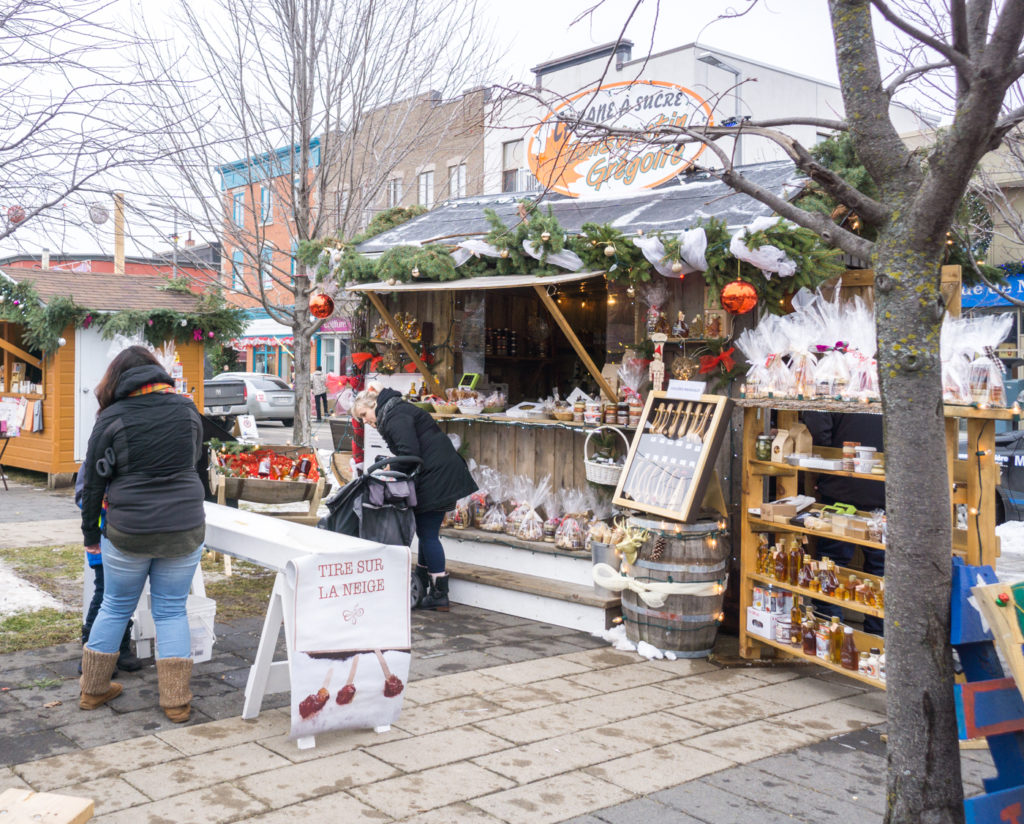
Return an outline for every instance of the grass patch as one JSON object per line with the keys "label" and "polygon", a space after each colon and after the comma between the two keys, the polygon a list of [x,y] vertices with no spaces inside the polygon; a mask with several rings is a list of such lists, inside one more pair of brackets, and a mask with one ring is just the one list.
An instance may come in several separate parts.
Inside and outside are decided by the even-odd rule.
{"label": "grass patch", "polygon": [[79,640],[81,636],[81,625],[80,616],[76,613],[63,612],[50,608],[33,612],[17,614],[0,620],[0,654],[47,647]]}
{"label": "grass patch", "polygon": [[203,570],[207,597],[217,600],[216,620],[229,622],[241,618],[261,617],[265,616],[276,573],[262,567],[242,561],[233,560],[231,577],[223,575],[223,563],[219,555],[215,561],[212,553],[205,553],[201,563]]}

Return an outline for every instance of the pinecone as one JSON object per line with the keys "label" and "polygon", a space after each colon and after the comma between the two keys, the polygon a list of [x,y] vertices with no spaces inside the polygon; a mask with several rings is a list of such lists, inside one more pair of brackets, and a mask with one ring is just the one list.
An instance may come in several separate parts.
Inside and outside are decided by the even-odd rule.
{"label": "pinecone", "polygon": [[654,545],[651,551],[650,558],[653,561],[660,561],[663,557],[667,542],[665,537],[660,536],[655,539]]}

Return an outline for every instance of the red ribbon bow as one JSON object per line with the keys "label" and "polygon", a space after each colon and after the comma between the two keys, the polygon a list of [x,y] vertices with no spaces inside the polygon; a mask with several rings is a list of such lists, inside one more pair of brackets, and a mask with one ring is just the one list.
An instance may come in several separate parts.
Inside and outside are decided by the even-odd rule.
{"label": "red ribbon bow", "polygon": [[700,361],[699,374],[706,374],[712,371],[720,365],[727,372],[732,370],[735,365],[732,355],[734,351],[735,347],[731,347],[727,350],[723,350],[718,355],[709,355],[701,356]]}
{"label": "red ribbon bow", "polygon": [[354,365],[358,368],[364,368],[362,367],[375,356],[371,353],[365,352],[356,352],[351,355]]}

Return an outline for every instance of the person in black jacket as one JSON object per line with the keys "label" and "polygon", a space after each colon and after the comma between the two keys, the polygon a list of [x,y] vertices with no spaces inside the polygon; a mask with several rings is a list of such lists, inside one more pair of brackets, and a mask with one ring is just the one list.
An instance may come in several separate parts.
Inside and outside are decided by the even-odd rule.
{"label": "person in black jacket", "polygon": [[[82,528],[86,552],[103,554],[105,586],[102,603],[83,650],[80,707],[91,711],[121,694],[122,685],[111,682],[122,634],[149,578],[156,635],[159,702],[170,720],[183,723],[190,715],[191,640],[185,604],[205,536],[204,490],[197,468],[202,452],[202,419],[192,401],[174,393],[173,381],[149,350],[133,345],[115,357],[95,390],[100,408],[87,448],[82,496]],[[105,496],[107,501],[106,519],[101,532],[99,517]]]}
{"label": "person in black jacket", "polygon": [[353,416],[376,427],[394,455],[419,457],[423,462],[416,480],[417,503],[415,509],[416,529],[419,547],[419,560],[417,571],[426,591],[418,606],[425,609],[449,610],[449,583],[439,531],[445,513],[454,507],[456,501],[473,493],[478,487],[471,477],[465,462],[455,449],[452,443],[426,411],[403,400],[399,392],[385,388],[380,394],[368,390],[357,396],[352,409]]}

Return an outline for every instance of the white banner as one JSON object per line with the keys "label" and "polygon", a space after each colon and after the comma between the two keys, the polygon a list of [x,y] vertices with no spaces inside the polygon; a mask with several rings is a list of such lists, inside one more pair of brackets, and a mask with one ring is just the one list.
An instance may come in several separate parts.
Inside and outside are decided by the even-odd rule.
{"label": "white banner", "polygon": [[295,592],[291,645],[291,738],[300,738],[339,729],[366,729],[390,725],[398,718],[409,671],[411,640],[409,587],[411,571],[411,554],[408,548],[373,544],[344,551],[312,554],[289,562],[286,575]]}

